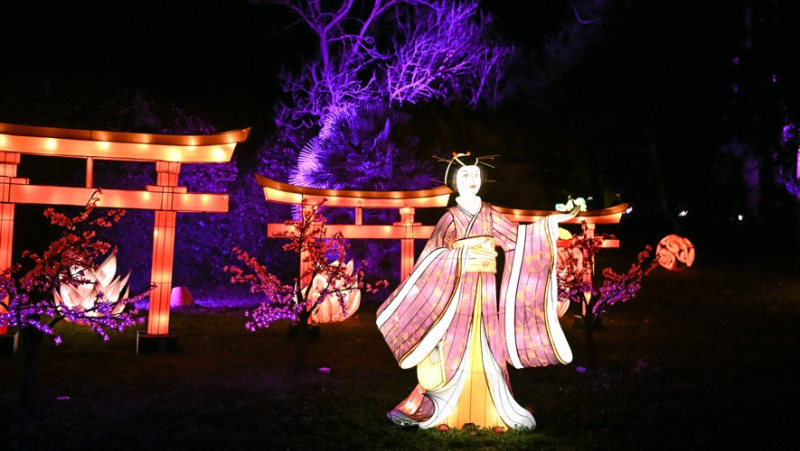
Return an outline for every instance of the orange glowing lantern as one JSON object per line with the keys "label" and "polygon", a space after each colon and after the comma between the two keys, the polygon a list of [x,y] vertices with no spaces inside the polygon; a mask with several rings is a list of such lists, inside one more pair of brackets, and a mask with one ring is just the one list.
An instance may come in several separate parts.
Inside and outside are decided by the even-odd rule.
{"label": "orange glowing lantern", "polygon": [[686,238],[674,234],[670,234],[663,238],[657,246],[656,253],[659,264],[667,270],[678,271],[689,267],[693,264],[695,256],[695,250],[691,242]]}
{"label": "orange glowing lantern", "polygon": [[[328,285],[328,281],[325,275],[321,274],[317,274],[312,281],[311,289],[308,298],[311,303],[309,307],[311,314],[308,320],[309,324],[318,324],[340,322],[345,320],[354,314],[360,306],[361,292],[357,286],[348,287],[338,286],[331,287],[328,289],[337,291],[342,289],[344,297],[344,311],[339,296],[332,294],[327,295],[322,301],[319,300],[321,291]],[[352,260],[346,264],[347,275],[352,275],[353,271],[353,264]],[[338,261],[331,264],[336,265]]]}

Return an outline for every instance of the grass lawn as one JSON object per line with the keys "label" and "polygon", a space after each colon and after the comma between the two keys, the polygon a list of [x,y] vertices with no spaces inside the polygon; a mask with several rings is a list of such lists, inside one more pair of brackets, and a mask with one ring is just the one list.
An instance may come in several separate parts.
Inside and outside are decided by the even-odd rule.
{"label": "grass lawn", "polygon": [[561,319],[576,356],[571,365],[510,371],[516,400],[533,409],[538,428],[499,434],[483,430],[448,432],[395,429],[384,414],[413,389],[416,373],[398,368],[374,323],[377,303],[365,303],[354,317],[344,323],[322,326],[320,339],[311,343],[307,356],[308,371],[291,371],[293,339],[285,322],[255,334],[245,331],[243,309],[189,307],[173,310],[171,328],[179,337],[179,354],[135,355],[135,330],[113,335],[107,344],[85,329],[70,325],[59,325],[64,341],[58,348],[48,341],[42,348],[35,409],[22,412],[16,407],[23,355],[0,359],[0,450],[99,449],[538,449],[790,449],[797,423],[800,301],[800,258],[793,256],[711,258],[700,252],[694,268],[677,274],[656,269],[633,302],[611,308],[596,335],[599,367],[591,371],[578,371],[585,363],[582,331],[574,328],[572,311]]}

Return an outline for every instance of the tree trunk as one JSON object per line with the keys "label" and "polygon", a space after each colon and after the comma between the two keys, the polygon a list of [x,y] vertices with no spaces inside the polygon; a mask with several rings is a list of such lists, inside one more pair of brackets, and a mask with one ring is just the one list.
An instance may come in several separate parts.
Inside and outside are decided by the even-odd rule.
{"label": "tree trunk", "polygon": [[21,333],[25,355],[24,360],[24,365],[21,384],[20,399],[20,404],[22,408],[27,408],[31,407],[33,400],[33,395],[37,372],[38,361],[40,346],[45,336],[45,334],[35,327],[31,326],[22,326]]}
{"label": "tree trunk", "polygon": [[306,350],[310,337],[310,329],[311,327],[308,322],[310,316],[310,312],[302,312],[298,318],[298,322],[292,325],[294,331],[295,347],[293,367],[297,371],[305,369],[305,358]]}
{"label": "tree trunk", "polygon": [[593,332],[595,328],[595,316],[590,307],[585,314],[583,320],[584,336],[587,354],[587,368],[592,369],[596,368],[596,351]]}
{"label": "tree trunk", "polygon": [[296,326],[295,344],[294,365],[294,369],[298,371],[305,368],[305,351],[308,339],[308,324],[301,321]]}

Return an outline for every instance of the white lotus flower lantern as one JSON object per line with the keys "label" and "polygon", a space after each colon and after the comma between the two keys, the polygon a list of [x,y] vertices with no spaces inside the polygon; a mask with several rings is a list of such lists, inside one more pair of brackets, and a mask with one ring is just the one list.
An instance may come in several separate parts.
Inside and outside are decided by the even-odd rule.
{"label": "white lotus flower lantern", "polygon": [[[312,311],[308,321],[311,324],[317,324],[339,322],[343,321],[356,312],[360,305],[361,292],[357,286],[347,287],[334,286],[330,289],[344,291],[345,300],[343,311],[339,296],[332,294],[328,295],[320,302],[316,302],[319,300],[320,292],[327,286],[328,282],[327,277],[323,274],[317,274],[312,281],[311,291],[308,298],[311,302],[311,307]],[[353,262],[352,260],[346,264],[347,275],[352,275],[353,271]]]}
{"label": "white lotus flower lantern", "polygon": [[123,293],[122,289],[127,283],[130,276],[130,272],[123,278],[115,276],[117,268],[116,259],[116,253],[112,253],[105,261],[96,268],[82,268],[78,266],[71,267],[71,275],[75,278],[85,282],[76,286],[68,284],[61,284],[58,291],[54,293],[56,304],[72,310],[87,311],[85,317],[96,317],[105,315],[97,311],[91,311],[99,298],[108,303],[116,304],[109,314],[113,316],[120,314],[126,305],[119,300],[127,299],[129,294],[129,287]]}

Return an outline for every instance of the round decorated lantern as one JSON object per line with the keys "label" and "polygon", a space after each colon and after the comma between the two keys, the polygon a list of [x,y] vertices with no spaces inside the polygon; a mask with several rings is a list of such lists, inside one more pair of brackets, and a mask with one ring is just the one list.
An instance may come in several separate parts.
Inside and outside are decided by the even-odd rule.
{"label": "round decorated lantern", "polygon": [[674,234],[670,234],[663,238],[657,246],[656,253],[659,264],[667,270],[678,271],[690,267],[693,263],[695,256],[695,250],[691,242],[686,238]]}

